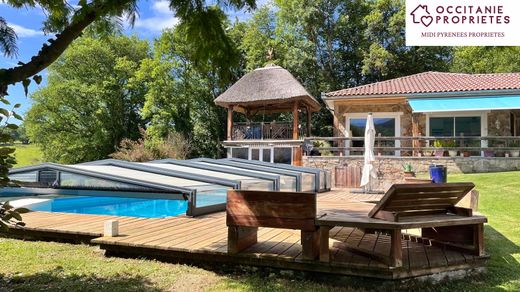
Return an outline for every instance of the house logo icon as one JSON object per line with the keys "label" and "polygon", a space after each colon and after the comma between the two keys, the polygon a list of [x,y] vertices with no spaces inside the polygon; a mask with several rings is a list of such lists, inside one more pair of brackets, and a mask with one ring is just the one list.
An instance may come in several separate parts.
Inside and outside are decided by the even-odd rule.
{"label": "house logo icon", "polygon": [[430,14],[428,10],[428,6],[426,5],[419,5],[409,14],[411,15],[413,19],[413,23],[419,24],[423,24],[425,27],[429,27],[432,23],[433,22],[433,18]]}

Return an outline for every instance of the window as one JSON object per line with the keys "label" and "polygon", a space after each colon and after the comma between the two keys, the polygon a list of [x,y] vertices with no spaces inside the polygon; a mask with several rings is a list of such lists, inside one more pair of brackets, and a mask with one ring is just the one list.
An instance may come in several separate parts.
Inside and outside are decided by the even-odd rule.
{"label": "window", "polygon": [[438,137],[443,136],[449,137],[450,136],[481,136],[481,117],[478,116],[474,117],[434,117],[430,118],[430,136]]}
{"label": "window", "polygon": [[[481,136],[481,116],[470,116],[466,117],[462,116],[460,117],[432,117],[429,119],[430,129],[430,136],[435,137],[451,137],[449,136],[458,137],[477,137]],[[463,139],[457,141],[457,145],[461,147],[480,147],[482,143],[478,140]],[[479,156],[479,151],[472,151],[470,155]]]}
{"label": "window", "polygon": [[263,154],[262,158],[263,157],[262,161],[267,162],[271,162],[271,152],[272,152],[271,148],[263,148]]}
{"label": "window", "polygon": [[265,147],[257,147],[253,148],[245,147],[236,147],[230,148],[231,156],[229,157],[250,160],[268,162],[292,164],[292,148],[288,147],[279,147],[267,146]]}
{"label": "window", "polygon": [[439,118],[430,118],[430,136],[453,136],[454,132],[454,118],[452,117],[441,117]]}
{"label": "window", "polygon": [[251,160],[256,160],[256,161],[260,160],[260,153],[259,155],[260,149],[256,148],[252,148],[254,149],[251,149]]}
{"label": "window", "polygon": [[280,163],[291,164],[292,158],[292,149],[290,148],[274,148],[274,163]]}
{"label": "window", "polygon": [[[376,136],[387,137],[396,137],[396,118],[387,117],[374,117],[373,119],[376,132]],[[365,133],[366,123],[366,118],[350,118],[350,130],[352,134],[352,137],[364,137]],[[395,147],[396,144],[395,141],[377,141],[375,147]],[[352,147],[364,147],[364,141],[352,141]],[[394,151],[385,151],[381,153],[384,155],[395,155]],[[356,155],[362,155],[363,153],[359,151],[352,151],[351,154]]]}
{"label": "window", "polygon": [[232,148],[232,158],[248,159],[248,148]]}

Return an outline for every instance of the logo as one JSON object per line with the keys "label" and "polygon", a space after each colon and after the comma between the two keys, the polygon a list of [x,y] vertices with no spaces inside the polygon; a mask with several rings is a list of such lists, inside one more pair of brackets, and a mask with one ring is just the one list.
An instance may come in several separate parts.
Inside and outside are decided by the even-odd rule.
{"label": "logo", "polygon": [[426,5],[419,5],[409,14],[413,17],[413,22],[417,24],[421,23],[426,27],[430,26],[433,21],[433,17],[430,14],[428,10],[428,6]]}
{"label": "logo", "polygon": [[516,0],[406,0],[406,45],[412,46],[520,46],[520,35],[515,30],[520,24],[520,1]]}

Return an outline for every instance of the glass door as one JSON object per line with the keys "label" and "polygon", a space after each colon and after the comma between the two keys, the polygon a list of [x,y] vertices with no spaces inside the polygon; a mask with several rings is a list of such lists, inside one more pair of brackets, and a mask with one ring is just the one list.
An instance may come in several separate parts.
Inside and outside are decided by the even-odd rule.
{"label": "glass door", "polygon": [[[384,118],[386,117],[373,117],[376,133],[376,137],[396,137],[396,119],[392,117]],[[353,137],[364,137],[365,133],[366,123],[366,118],[350,118],[349,123],[350,131]],[[388,141],[377,141],[374,147],[395,147],[396,144],[394,140]],[[352,141],[352,147],[364,147],[364,141]],[[395,151],[381,151],[380,154],[383,155],[395,155]],[[351,151],[350,154],[353,155],[363,155],[363,151]],[[375,153],[377,156],[378,152],[376,149]]]}

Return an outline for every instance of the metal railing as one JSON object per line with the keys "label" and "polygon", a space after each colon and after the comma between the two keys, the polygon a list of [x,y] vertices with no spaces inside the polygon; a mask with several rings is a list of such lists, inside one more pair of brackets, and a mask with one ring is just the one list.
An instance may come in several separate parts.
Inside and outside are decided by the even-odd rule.
{"label": "metal railing", "polygon": [[[520,150],[520,137],[512,136],[483,136],[433,137],[422,136],[412,137],[384,137],[378,136],[375,140],[375,144],[374,151],[376,155],[384,156],[466,156],[506,157],[508,156],[515,157],[519,156]],[[364,151],[364,137],[312,137],[304,139],[304,152],[306,155],[315,156],[325,155],[330,156],[356,156],[363,155]]]}
{"label": "metal railing", "polygon": [[[260,122],[258,123],[234,123],[232,129],[232,140],[293,140],[293,122]],[[299,125],[298,130],[298,137],[299,139],[305,136],[306,130],[303,125]]]}

